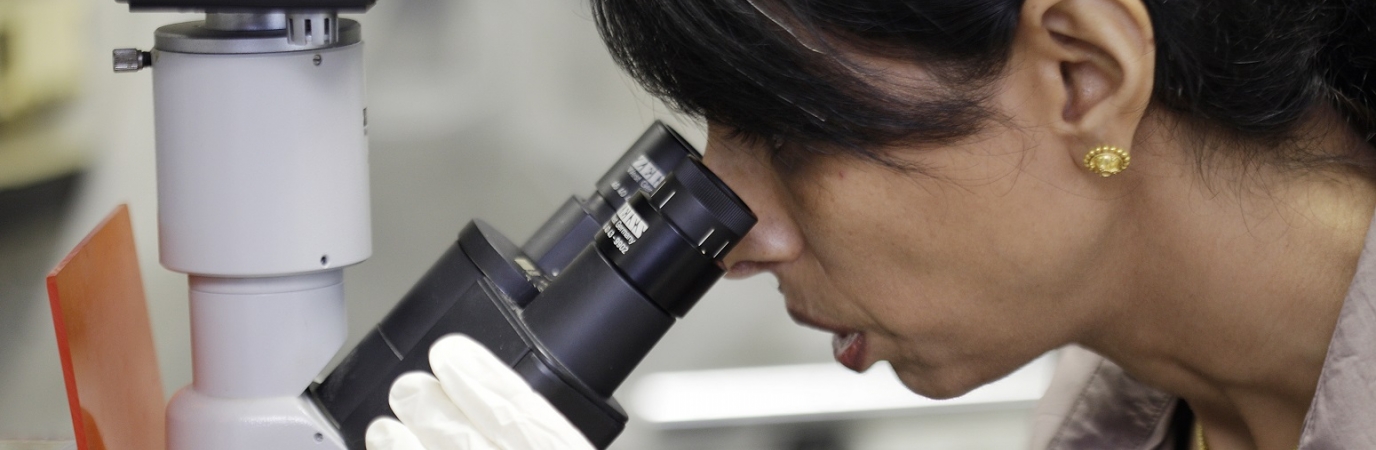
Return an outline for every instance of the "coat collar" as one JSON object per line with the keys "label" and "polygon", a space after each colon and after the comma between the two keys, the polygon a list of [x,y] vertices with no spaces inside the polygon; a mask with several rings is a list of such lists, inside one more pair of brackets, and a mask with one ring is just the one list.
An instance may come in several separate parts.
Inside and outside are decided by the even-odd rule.
{"label": "coat collar", "polygon": [[1376,220],[1373,220],[1373,227],[1369,229],[1354,279],[1344,302],[1325,360],[1313,402],[1306,418],[1300,445],[1300,449],[1339,449],[1376,448]]}

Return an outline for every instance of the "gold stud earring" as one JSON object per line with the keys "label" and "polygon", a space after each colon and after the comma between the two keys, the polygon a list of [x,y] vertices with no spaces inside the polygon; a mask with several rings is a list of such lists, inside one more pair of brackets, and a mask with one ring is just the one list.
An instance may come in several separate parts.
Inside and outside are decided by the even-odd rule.
{"label": "gold stud earring", "polygon": [[1129,166],[1131,158],[1127,151],[1117,147],[1111,146],[1100,146],[1087,153],[1084,159],[1084,164],[1087,169],[1104,177],[1108,177],[1121,172]]}

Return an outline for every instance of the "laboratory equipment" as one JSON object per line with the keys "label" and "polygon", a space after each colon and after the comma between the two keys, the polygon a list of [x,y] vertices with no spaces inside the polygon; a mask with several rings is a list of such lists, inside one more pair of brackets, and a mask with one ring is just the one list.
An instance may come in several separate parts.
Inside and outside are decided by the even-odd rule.
{"label": "laboratory equipment", "polygon": [[189,274],[193,383],[177,391],[167,406],[167,446],[171,450],[344,449],[343,439],[304,392],[347,338],[341,269],[363,261],[372,254],[361,30],[357,21],[337,18],[338,11],[365,11],[373,0],[256,1],[196,0],[125,0],[131,10],[206,10],[205,20],[163,26],[155,32],[152,51],[115,50],[114,70],[135,71],[152,65],[156,142],[160,262],[169,270]]}
{"label": "laboratory equipment", "polygon": [[622,430],[628,417],[611,395],[676,320],[684,315],[724,273],[721,260],[756,222],[751,212],[727,187],[702,165],[694,150],[665,125],[656,122],[601,180],[595,193],[586,200],[570,199],[521,249],[484,222],[476,220],[467,225],[447,252],[332,373],[310,390],[325,412],[335,420],[350,448],[362,449],[367,425],[379,415],[389,414],[388,393],[392,381],[407,371],[429,370],[428,349],[436,340],[450,333],[463,333],[482,343],[547,399],[598,448],[605,448]]}
{"label": "laboratory equipment", "polygon": [[375,0],[121,0],[133,10],[205,10],[205,19],[159,27],[152,50],[115,49],[114,68],[118,73],[153,68],[161,264],[189,276],[193,382],[176,393],[167,406],[167,444],[171,450],[308,449],[363,449],[362,433],[370,419],[387,413],[386,390],[401,371],[426,369],[425,350],[439,335],[466,332],[504,358],[595,443],[605,448],[627,419],[610,395],[673,322],[684,314],[723,273],[720,260],[756,220],[743,203],[699,162],[696,151],[663,124],[655,124],[607,174],[591,197],[570,199],[521,249],[479,220],[468,225],[450,249],[374,331],[323,382],[313,383],[346,339],[342,268],[364,261],[371,253],[366,102],[364,98],[361,27],[337,13],[368,10]]}

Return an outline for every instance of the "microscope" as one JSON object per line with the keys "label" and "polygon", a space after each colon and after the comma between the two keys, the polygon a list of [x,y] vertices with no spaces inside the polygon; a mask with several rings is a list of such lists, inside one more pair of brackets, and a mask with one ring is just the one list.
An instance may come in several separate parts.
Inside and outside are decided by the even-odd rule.
{"label": "microscope", "polygon": [[684,315],[725,272],[721,261],[757,221],[745,204],[701,163],[699,153],[667,126],[656,122],[597,183],[591,196],[570,198],[520,247],[480,220],[474,220],[393,310],[328,374],[321,373],[346,339],[342,268],[363,262],[371,254],[367,127],[360,24],[337,13],[366,11],[376,0],[121,0],[133,10],[205,11],[205,19],[158,28],[153,50],[119,49],[113,55],[117,73],[153,68],[160,259],[167,269],[189,275],[193,382],[176,393],[167,406],[167,442],[170,450],[363,449],[365,428],[375,418],[391,414],[386,398],[392,381],[407,371],[428,371],[427,349],[442,336],[463,332],[483,344],[548,400],[597,447],[605,448],[622,430],[628,417],[611,395],[676,320]]}

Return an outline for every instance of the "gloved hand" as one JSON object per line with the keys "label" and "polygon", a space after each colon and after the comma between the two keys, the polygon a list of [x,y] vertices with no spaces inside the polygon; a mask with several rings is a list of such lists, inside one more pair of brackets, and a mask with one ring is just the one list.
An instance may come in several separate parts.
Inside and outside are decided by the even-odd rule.
{"label": "gloved hand", "polygon": [[389,404],[400,421],[390,418],[380,418],[371,423],[366,432],[366,447],[370,450],[515,450],[594,449],[581,433],[539,394],[533,391],[520,377],[480,344],[465,335],[453,334],[440,339],[430,348],[429,359],[434,376],[423,372],[406,373],[394,382],[389,393]]}

